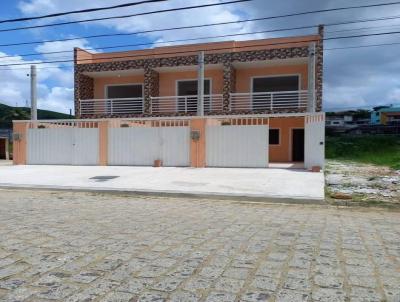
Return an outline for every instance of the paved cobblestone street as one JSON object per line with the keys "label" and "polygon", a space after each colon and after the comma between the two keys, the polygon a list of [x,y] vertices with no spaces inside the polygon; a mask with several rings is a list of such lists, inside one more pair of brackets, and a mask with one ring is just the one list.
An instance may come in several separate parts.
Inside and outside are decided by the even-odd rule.
{"label": "paved cobblestone street", "polygon": [[66,192],[10,191],[0,190],[0,301],[230,301],[397,301],[400,293],[400,212],[374,209],[338,209],[333,207],[245,203],[222,201],[103,195]]}

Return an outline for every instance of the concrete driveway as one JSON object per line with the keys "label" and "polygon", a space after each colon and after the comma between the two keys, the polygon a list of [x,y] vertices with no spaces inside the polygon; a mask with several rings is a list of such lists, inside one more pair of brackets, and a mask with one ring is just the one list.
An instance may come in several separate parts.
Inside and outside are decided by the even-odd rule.
{"label": "concrete driveway", "polygon": [[242,302],[267,301],[275,302],[320,301],[397,301],[400,293],[400,213],[374,209],[369,210],[341,209],[327,206],[291,205],[203,200],[163,198],[145,198],[94,193],[7,191],[0,190],[0,301],[48,301],[99,301],[104,302],[127,301]]}
{"label": "concrete driveway", "polygon": [[264,198],[272,200],[323,202],[324,197],[324,178],[323,173],[313,173],[298,169],[245,169],[223,168],[205,168],[201,169],[162,167],[164,168],[142,167],[96,166],[0,166],[0,186],[52,188],[64,188],[91,190],[101,190],[164,193],[185,194],[209,196],[244,197]]}

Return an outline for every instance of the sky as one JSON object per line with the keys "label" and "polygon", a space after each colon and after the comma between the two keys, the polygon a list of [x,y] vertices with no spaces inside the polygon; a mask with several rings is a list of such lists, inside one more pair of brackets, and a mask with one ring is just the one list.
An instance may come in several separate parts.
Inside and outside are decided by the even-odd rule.
{"label": "sky", "polygon": [[[72,38],[100,34],[126,33],[163,28],[230,21],[251,18],[258,18],[321,9],[389,2],[389,0],[280,0],[254,0],[249,2],[121,19],[85,23],[37,29],[30,29],[0,33],[0,44],[7,44],[34,41],[41,42],[33,45],[13,46],[0,46],[0,65],[12,63],[27,63],[54,60],[69,60],[73,58],[72,53],[45,55],[44,52],[72,50],[75,46],[99,52],[105,51],[104,47],[116,45],[149,44],[140,48],[170,45],[166,41],[229,34],[245,33],[295,27],[391,16],[399,16],[391,20],[335,26],[325,26],[326,38],[342,36],[400,31],[400,4],[396,5],[323,13],[212,27],[159,32],[138,35],[78,40],[62,42],[42,42],[46,40]],[[338,48],[362,45],[388,43],[400,43],[400,34],[393,34],[347,39],[338,39],[325,41],[324,65],[324,92],[323,102],[325,110],[335,110],[359,107],[365,108],[377,105],[400,104],[400,66],[399,45],[344,49]],[[71,63],[38,65],[38,108],[66,113],[73,108],[73,67]],[[58,12],[133,2],[138,0],[81,1],[77,0],[8,0],[0,2],[0,20],[13,18],[35,16]],[[24,22],[0,24],[0,30],[10,28],[100,17],[123,15],[170,8],[211,3],[224,2],[220,0],[170,0],[164,2],[142,5],[134,7],[66,16],[42,20]],[[30,102],[30,82],[28,65],[10,67],[0,66],[0,103],[16,106],[24,106]],[[299,35],[316,33],[317,28],[303,30],[294,30],[274,33],[254,34],[227,38],[223,40],[241,40]],[[38,52],[38,55],[25,57],[19,55]],[[117,50],[126,50],[139,48],[131,46]],[[188,41],[188,43],[203,42],[208,40]]]}

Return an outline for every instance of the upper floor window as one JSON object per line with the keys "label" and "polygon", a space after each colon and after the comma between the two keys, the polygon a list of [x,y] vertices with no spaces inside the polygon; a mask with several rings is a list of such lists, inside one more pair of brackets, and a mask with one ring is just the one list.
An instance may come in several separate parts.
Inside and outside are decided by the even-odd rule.
{"label": "upper floor window", "polygon": [[112,112],[121,114],[126,113],[143,113],[143,88],[142,84],[118,84],[116,85],[107,85],[105,89],[106,89],[106,99],[110,99],[107,104],[108,106],[112,106]]}
{"label": "upper floor window", "polygon": [[253,78],[252,89],[253,87],[253,92],[276,92],[295,91],[299,90],[299,75],[292,75],[290,76],[279,76],[263,77],[259,77]]}
{"label": "upper floor window", "polygon": [[[197,112],[197,108],[198,82],[197,80],[178,80],[177,83],[177,96],[182,96],[178,100],[178,112],[188,112],[193,113]],[[210,98],[209,96],[211,92],[211,83],[210,79],[204,79],[204,93],[205,97],[204,102],[204,110],[207,112],[210,108]]]}
{"label": "upper floor window", "polygon": [[[256,77],[252,79],[252,94],[253,92],[252,100],[253,110],[268,110],[272,108],[283,108],[287,105],[296,102],[298,97],[299,83],[300,83],[298,75],[292,75],[288,76],[276,76],[260,77]],[[268,93],[275,93],[273,96]]]}

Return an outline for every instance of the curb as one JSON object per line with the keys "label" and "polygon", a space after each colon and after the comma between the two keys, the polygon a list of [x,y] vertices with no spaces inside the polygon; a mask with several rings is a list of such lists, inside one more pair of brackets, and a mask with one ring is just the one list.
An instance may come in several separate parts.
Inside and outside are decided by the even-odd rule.
{"label": "curb", "polygon": [[137,196],[144,196],[165,197],[180,198],[203,199],[223,200],[242,201],[273,203],[315,205],[328,205],[324,199],[320,199],[299,197],[295,197],[291,198],[275,196],[249,195],[232,194],[210,193],[191,193],[175,191],[138,190],[114,189],[107,189],[87,187],[48,186],[44,185],[20,185],[0,184],[0,189],[10,189],[44,191],[44,190],[55,191],[81,192],[92,193],[115,194]]}

